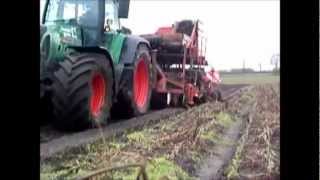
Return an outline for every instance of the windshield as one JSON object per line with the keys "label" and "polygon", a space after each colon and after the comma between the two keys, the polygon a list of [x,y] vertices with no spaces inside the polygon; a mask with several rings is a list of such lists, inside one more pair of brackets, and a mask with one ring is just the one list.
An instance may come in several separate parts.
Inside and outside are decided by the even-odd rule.
{"label": "windshield", "polygon": [[89,27],[96,27],[98,24],[98,0],[51,0],[48,6],[48,8],[46,18],[46,23],[53,23],[58,21],[75,20],[78,24]]}
{"label": "windshield", "polygon": [[111,30],[116,30],[120,28],[119,26],[120,26],[118,19],[118,4],[111,0],[109,0],[105,2],[105,24],[107,25],[109,24]]}

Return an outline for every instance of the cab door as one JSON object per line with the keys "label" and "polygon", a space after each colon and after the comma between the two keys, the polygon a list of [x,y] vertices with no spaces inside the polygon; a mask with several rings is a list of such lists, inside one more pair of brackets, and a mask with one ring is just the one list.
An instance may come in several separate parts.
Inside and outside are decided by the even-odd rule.
{"label": "cab door", "polygon": [[122,49],[123,44],[125,37],[119,30],[120,30],[120,26],[118,14],[118,9],[119,5],[116,1],[110,0],[106,0],[105,3],[105,18],[104,37],[104,41],[103,43],[105,48],[107,48],[111,55],[114,63],[117,64],[119,63],[120,56]]}

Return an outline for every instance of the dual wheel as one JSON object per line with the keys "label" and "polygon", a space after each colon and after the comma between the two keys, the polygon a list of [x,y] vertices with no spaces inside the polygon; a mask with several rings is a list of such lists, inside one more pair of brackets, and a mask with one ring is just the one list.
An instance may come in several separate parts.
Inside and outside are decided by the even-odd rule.
{"label": "dual wheel", "polygon": [[[110,61],[105,55],[94,53],[78,53],[67,56],[64,61],[59,64],[59,69],[54,73],[52,89],[53,121],[53,125],[60,130],[81,130],[86,128],[104,126],[110,117],[110,113],[114,98],[115,83],[112,68]],[[118,96],[124,97],[117,102],[120,103],[127,109],[122,109],[123,113],[128,113],[133,116],[143,114],[148,111],[151,93],[150,73],[150,57],[146,47],[143,46],[138,48],[136,58],[130,72],[124,72],[123,75],[128,79],[128,83],[120,91]]]}

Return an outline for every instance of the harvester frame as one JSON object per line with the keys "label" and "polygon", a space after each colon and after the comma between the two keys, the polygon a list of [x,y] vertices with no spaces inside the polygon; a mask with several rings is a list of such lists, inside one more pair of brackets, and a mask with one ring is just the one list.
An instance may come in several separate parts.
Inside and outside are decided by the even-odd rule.
{"label": "harvester frame", "polygon": [[[193,105],[195,104],[194,100],[199,100],[196,102],[202,102],[206,100],[207,96],[216,96],[213,98],[221,98],[221,95],[217,88],[220,78],[216,71],[204,72],[204,67],[208,65],[207,61],[205,57],[206,53],[206,37],[200,35],[204,31],[200,29],[199,24],[202,24],[200,20],[192,21],[193,25],[193,29],[189,28],[190,36],[184,32],[176,32],[175,27],[163,27],[158,29],[155,35],[145,35],[144,37],[151,40],[157,37],[164,38],[168,40],[176,39],[178,35],[181,36],[183,52],[177,53],[159,52],[157,46],[152,52],[152,60],[157,76],[154,86],[154,92],[168,95],[166,103],[176,106],[179,105]],[[175,23],[177,24],[183,22],[191,22],[189,19]],[[208,80],[207,76],[211,76],[211,80]],[[151,42],[151,47],[153,46]]]}

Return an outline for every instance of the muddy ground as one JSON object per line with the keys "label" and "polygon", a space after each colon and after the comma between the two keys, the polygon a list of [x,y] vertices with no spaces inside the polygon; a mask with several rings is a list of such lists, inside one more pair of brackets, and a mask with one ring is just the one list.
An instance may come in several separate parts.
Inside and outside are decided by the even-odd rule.
{"label": "muddy ground", "polygon": [[107,126],[100,129],[89,129],[85,131],[74,133],[65,133],[54,130],[52,127],[44,127],[51,131],[44,131],[40,132],[40,137],[43,133],[45,137],[46,137],[50,140],[44,142],[40,144],[40,154],[41,160],[49,157],[56,153],[72,148],[80,146],[86,144],[94,142],[102,137],[106,138],[120,134],[133,129],[137,130],[143,128],[144,125],[153,124],[166,119],[171,116],[174,116],[184,111],[184,108],[168,108],[149,113],[143,116],[133,118],[120,121],[116,123],[112,123]]}
{"label": "muddy ground", "polygon": [[87,175],[101,169],[115,167],[120,168],[112,171],[107,170],[100,174],[98,179],[135,179],[140,170],[135,167],[127,167],[128,165],[138,163],[145,171],[148,177],[155,180],[162,179],[278,179],[279,173],[279,85],[264,85],[253,87],[233,97],[225,103],[215,102],[205,104],[164,118],[154,123],[147,123],[142,126],[124,131],[105,138],[97,132],[98,140],[70,148],[58,153],[53,153],[41,162],[41,179],[70,179]]}
{"label": "muddy ground", "polygon": [[[49,157],[53,154],[57,152],[65,150],[66,148],[70,148],[95,141],[99,138],[96,134],[100,134],[99,129],[89,129],[84,131],[71,133],[60,132],[53,128],[49,123],[40,127],[40,155],[41,159]],[[159,110],[152,110],[145,115],[139,117],[135,117],[130,119],[113,119],[110,121],[108,126],[102,128],[102,132],[104,137],[108,137],[116,133],[120,133],[126,130],[137,128],[142,125],[146,123],[153,123],[158,121],[162,119],[165,120],[167,116],[172,116],[186,110],[182,108],[174,108],[170,107],[165,109]],[[229,85],[225,85],[223,84],[219,87],[221,88],[222,96],[225,100],[232,96],[236,93],[242,88],[249,86],[245,84]]]}
{"label": "muddy ground", "polygon": [[280,169],[279,171],[280,163],[280,99],[279,84],[275,85],[256,86],[251,93],[251,96],[246,97],[255,101],[252,107],[252,112],[249,116],[247,128],[243,131],[242,136],[238,144],[237,150],[234,157],[226,171],[227,177],[233,179],[280,179]]}

